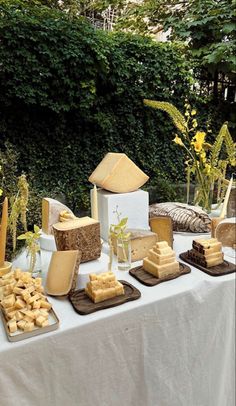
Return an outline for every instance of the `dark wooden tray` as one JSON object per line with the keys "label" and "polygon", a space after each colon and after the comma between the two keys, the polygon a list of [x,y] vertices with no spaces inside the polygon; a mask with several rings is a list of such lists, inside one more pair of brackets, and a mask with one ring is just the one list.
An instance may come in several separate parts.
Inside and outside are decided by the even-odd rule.
{"label": "dark wooden tray", "polygon": [[147,286],[154,286],[163,282],[171,280],[177,278],[182,275],[187,274],[191,272],[191,268],[188,266],[182,263],[180,263],[180,268],[179,272],[164,278],[158,278],[151,274],[145,271],[143,267],[141,266],[136,267],[131,269],[129,272],[131,276],[132,276],[136,279],[143,284]]}
{"label": "dark wooden tray", "polygon": [[225,275],[236,272],[236,266],[232,263],[229,262],[225,260],[224,261],[222,264],[207,268],[196,263],[191,259],[188,256],[188,252],[185,252],[180,254],[180,258],[191,265],[212,276],[220,276]]}
{"label": "dark wooden tray", "polygon": [[84,289],[78,290],[69,295],[69,299],[74,307],[75,311],[81,315],[86,315],[100,310],[117,306],[127,302],[135,300],[141,297],[141,292],[136,288],[132,285],[125,281],[120,280],[124,287],[125,294],[103,301],[104,302],[95,303],[87,296]]}

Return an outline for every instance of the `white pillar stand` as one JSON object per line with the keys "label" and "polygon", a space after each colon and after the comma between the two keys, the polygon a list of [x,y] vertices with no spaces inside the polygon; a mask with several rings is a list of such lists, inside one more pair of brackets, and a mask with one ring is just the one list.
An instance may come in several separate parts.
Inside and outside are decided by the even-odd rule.
{"label": "white pillar stand", "polygon": [[[109,228],[111,224],[117,224],[117,216],[115,212],[117,207],[118,212],[121,213],[121,218],[128,217],[127,228],[144,229],[149,230],[149,197],[148,192],[144,191],[140,189],[136,191],[128,193],[123,193],[121,194],[109,192],[103,189],[99,189],[97,194],[98,196],[98,218],[100,222],[101,232],[101,237],[106,241],[108,241],[109,232]],[[92,195],[92,190],[91,193],[91,207],[93,202]]]}

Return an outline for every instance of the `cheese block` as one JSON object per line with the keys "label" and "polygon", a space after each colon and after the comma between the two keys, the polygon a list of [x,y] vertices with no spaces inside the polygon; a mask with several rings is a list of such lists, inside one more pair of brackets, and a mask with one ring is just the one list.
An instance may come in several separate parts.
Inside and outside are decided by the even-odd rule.
{"label": "cheese block", "polygon": [[60,212],[64,213],[66,212],[68,216],[69,214],[74,217],[74,215],[72,211],[66,206],[60,202],[54,199],[50,198],[43,198],[42,201],[42,231],[46,234],[52,234],[52,225],[60,221]]}
{"label": "cheese block", "polygon": [[[131,262],[133,262],[141,260],[148,255],[148,253],[149,249],[153,247],[157,240],[157,235],[151,231],[147,230],[137,229],[126,229],[127,233],[130,233],[131,247]],[[117,255],[117,242],[116,238],[113,238],[112,241],[115,255]]]}
{"label": "cheese block", "polygon": [[179,271],[179,263],[174,259],[170,260],[172,261],[168,263],[163,265],[158,265],[156,264],[148,258],[145,258],[143,262],[143,268],[148,272],[159,278],[163,278]]}
{"label": "cheese block", "polygon": [[153,275],[158,278],[164,278],[172,274],[178,273],[179,269],[179,263],[176,261],[175,254],[171,247],[167,243],[166,241],[159,241],[148,251],[148,255],[143,261],[143,267],[145,271]]}
{"label": "cheese block", "polygon": [[149,219],[149,222],[151,230],[157,234],[158,241],[166,241],[170,247],[173,247],[173,222],[171,217],[169,216],[162,216],[158,215],[160,216],[154,217]]}
{"label": "cheese block", "polygon": [[227,247],[233,247],[236,243],[236,219],[235,217],[233,218],[228,218],[224,220],[218,225],[216,229],[215,234],[217,238],[222,244],[222,246]]}
{"label": "cheese block", "polygon": [[69,220],[65,222],[60,222],[53,225],[53,229],[56,245],[58,251],[77,250],[81,251],[82,255],[81,262],[85,262],[99,258],[101,254],[100,224],[99,222],[89,217],[84,217],[73,220]]}
{"label": "cheese block", "polygon": [[[75,290],[77,281],[77,276],[81,257],[81,253],[77,250],[72,250],[70,251],[59,251],[53,252],[49,266],[47,276],[45,289],[48,294],[54,296],[59,296],[66,295],[71,291]],[[32,296],[31,300],[34,298]]]}
{"label": "cheese block", "polygon": [[223,263],[224,257],[223,253],[222,252],[218,252],[208,255],[200,254],[194,249],[192,249],[188,251],[188,256],[191,257],[192,260],[198,264],[208,268],[214,266],[218,265],[222,263]]}
{"label": "cheese block", "polygon": [[188,257],[195,262],[195,263],[207,268],[222,264],[224,260],[224,255],[222,252],[222,244],[215,238],[203,239],[199,239],[193,240],[192,245],[192,249],[188,251]]}
{"label": "cheese block", "polygon": [[173,253],[166,254],[162,255],[157,253],[152,249],[150,249],[148,254],[148,258],[152,261],[156,263],[157,265],[161,265],[169,263],[172,259],[175,259],[175,254]]}
{"label": "cheese block", "polygon": [[89,178],[90,182],[107,190],[112,192],[119,193],[124,193],[131,192],[136,190],[146,183],[149,178],[146,174],[135,165],[133,161],[128,158],[124,153],[108,153],[99,164],[93,172]]}
{"label": "cheese block", "polygon": [[221,250],[222,246],[223,245],[214,238],[210,239],[208,240],[210,241],[205,240],[197,239],[199,240],[194,240],[192,245],[195,250],[201,253],[205,254],[209,254],[217,252]]}
{"label": "cheese block", "polygon": [[122,284],[118,281],[117,281],[113,272],[109,271],[110,272],[105,272],[98,275],[94,274],[89,274],[90,282],[88,282],[85,291],[86,293],[94,303],[98,303],[105,300],[124,294],[124,288]]}

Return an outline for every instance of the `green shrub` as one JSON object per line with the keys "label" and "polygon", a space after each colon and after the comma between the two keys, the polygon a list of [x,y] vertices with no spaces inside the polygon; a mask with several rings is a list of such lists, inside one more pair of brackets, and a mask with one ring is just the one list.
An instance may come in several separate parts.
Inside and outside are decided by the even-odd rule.
{"label": "green shrub", "polygon": [[87,179],[107,151],[124,152],[140,166],[152,179],[163,174],[171,182],[184,180],[183,162],[184,158],[171,142],[174,137],[174,127],[164,115],[143,106],[143,97],[169,101],[181,108],[184,104],[185,97],[192,97],[190,89],[192,80],[182,47],[177,44],[157,43],[148,38],[126,34],[109,34],[94,30],[86,21],[80,18],[70,19],[66,14],[50,10],[45,7],[24,6],[11,2],[0,5],[0,60],[5,62],[0,65],[0,147],[4,149],[4,141],[8,140],[16,147],[19,154],[19,170],[28,173],[30,183],[37,191],[38,196],[46,194],[52,196],[62,193],[68,205],[77,213],[89,207],[89,186]]}

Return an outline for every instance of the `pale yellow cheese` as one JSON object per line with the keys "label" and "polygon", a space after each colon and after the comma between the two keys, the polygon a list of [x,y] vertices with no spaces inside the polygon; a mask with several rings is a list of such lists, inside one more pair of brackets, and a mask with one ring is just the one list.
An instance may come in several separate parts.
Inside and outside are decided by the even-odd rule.
{"label": "pale yellow cheese", "polygon": [[157,265],[153,262],[151,261],[147,258],[145,258],[143,262],[143,266],[146,271],[154,275],[159,278],[162,278],[172,274],[178,272],[179,268],[179,264],[177,261],[173,260],[173,261],[163,265]]}
{"label": "pale yellow cheese", "polygon": [[70,250],[66,251],[59,251],[53,252],[50,263],[47,275],[46,284],[46,290],[48,294],[55,296],[66,295],[70,291],[72,284],[77,265],[77,263],[79,252],[78,250]]}
{"label": "pale yellow cheese", "polygon": [[158,216],[149,219],[149,223],[152,231],[156,233],[159,241],[166,241],[170,247],[173,247],[173,222],[171,217],[169,216]]}
{"label": "pale yellow cheese", "polygon": [[60,221],[60,214],[61,212],[65,212],[69,215],[70,215],[74,216],[72,211],[66,206],[60,202],[54,199],[48,198],[44,198],[42,201],[42,229],[45,234],[52,234],[52,225]]}
{"label": "pale yellow cheese", "polygon": [[89,178],[90,182],[107,190],[113,192],[120,193],[124,193],[131,192],[136,190],[146,183],[149,178],[146,174],[135,165],[125,154],[121,153],[108,153],[99,164]]}
{"label": "pale yellow cheese", "polygon": [[89,275],[90,280],[87,284],[85,291],[86,293],[94,303],[96,303],[124,294],[124,288],[122,284],[118,281],[117,281],[113,272],[109,271],[110,272],[105,272],[98,275],[94,274]]}
{"label": "pale yellow cheese", "polygon": [[73,220],[69,220],[66,222],[62,222],[54,224],[54,228],[58,230],[67,230],[76,229],[79,227],[84,227],[93,224],[97,223],[99,222],[87,216],[85,217],[77,218]]}
{"label": "pale yellow cheese", "polygon": [[[153,246],[157,241],[157,237],[156,233],[153,232],[148,230],[136,229],[127,229],[127,233],[130,233],[131,247],[131,262],[133,262],[141,260],[148,255],[148,253],[149,249],[153,247]],[[117,255],[117,242],[116,238],[111,239],[113,240],[113,246],[115,255]],[[122,257],[122,251],[121,253],[121,259]]]}
{"label": "pale yellow cheese", "polygon": [[162,255],[158,254],[152,249],[150,249],[148,253],[148,258],[152,261],[158,265],[162,265],[168,263],[173,259],[175,259],[175,254],[173,253]]}
{"label": "pale yellow cheese", "polygon": [[154,245],[153,249],[157,254],[162,255],[167,255],[172,253],[173,252],[171,248],[169,247],[162,248],[158,248],[155,246]]}

